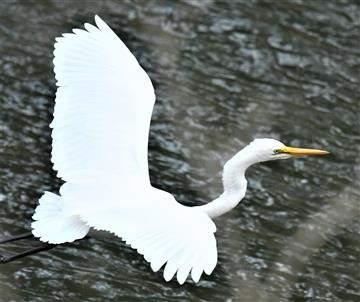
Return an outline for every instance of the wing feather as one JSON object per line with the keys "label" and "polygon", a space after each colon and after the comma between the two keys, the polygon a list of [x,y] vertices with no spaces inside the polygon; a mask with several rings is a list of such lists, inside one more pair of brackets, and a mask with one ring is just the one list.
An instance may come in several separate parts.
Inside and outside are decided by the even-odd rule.
{"label": "wing feather", "polygon": [[[179,284],[183,284],[190,273],[194,281],[198,282],[203,271],[208,274],[212,273],[217,261],[217,249],[214,234],[215,228],[214,224],[206,214],[183,206],[174,201],[173,205],[170,200],[166,203],[157,205],[156,201],[150,204],[142,202],[142,208],[131,207],[133,210],[126,212],[127,219],[122,223],[118,223],[119,217],[109,215],[109,213],[90,212],[81,214],[81,219],[97,229],[111,231],[124,240],[141,254],[144,255],[145,260],[149,262],[153,271],[157,271],[165,265],[164,276],[165,280],[170,281],[176,273]],[[140,227],[148,231],[148,238],[137,239],[131,229]],[[141,214],[146,213],[152,218],[148,223],[144,223],[146,217]],[[107,221],[103,224],[101,217],[105,217]],[[110,210],[117,212],[114,208]]]}
{"label": "wing feather", "polygon": [[104,173],[109,170],[118,175],[120,181],[129,174],[136,173],[144,185],[149,183],[147,155],[148,134],[152,111],[155,100],[153,87],[149,78],[131,53],[124,44],[100,18],[95,17],[97,27],[87,24],[84,30],[76,29],[70,34],[65,34],[57,39],[55,45],[54,69],[58,87],[54,112],[54,118],[51,124],[53,142],[52,161],[59,177],[67,181],[86,180],[90,171]]}
{"label": "wing feather", "polygon": [[[78,216],[88,225],[98,230],[110,231],[122,239],[141,254],[150,265],[153,271],[157,271],[164,266],[164,278],[168,281],[176,274],[178,282],[182,284],[190,273],[196,283],[203,272],[210,274],[216,265],[217,259],[217,248],[214,234],[216,230],[215,224],[208,216],[197,208],[184,206],[178,203],[171,194],[154,188],[145,189],[141,192],[128,181],[120,192],[115,185],[105,184],[101,186],[71,184],[65,183],[60,191],[65,209],[65,213],[69,216]],[[97,206],[99,200],[101,200],[101,207]]]}
{"label": "wing feather", "polygon": [[148,134],[152,110],[155,101],[154,90],[150,79],[124,44],[109,27],[96,15],[96,26],[85,24],[85,29],[74,29],[73,33],[65,34],[56,39],[54,55],[54,69],[58,86],[53,120],[51,124],[53,141],[52,160],[59,176],[67,182],[60,188],[61,202],[61,217],[76,217],[76,222],[87,227],[113,232],[141,254],[150,264],[154,272],[164,266],[164,278],[169,281],[176,273],[178,282],[182,285],[190,273],[196,283],[204,272],[208,274],[215,268],[217,260],[217,251],[214,233],[216,228],[212,220],[204,213],[195,208],[188,208],[178,203],[170,194],[151,187],[149,179],[147,157]]}

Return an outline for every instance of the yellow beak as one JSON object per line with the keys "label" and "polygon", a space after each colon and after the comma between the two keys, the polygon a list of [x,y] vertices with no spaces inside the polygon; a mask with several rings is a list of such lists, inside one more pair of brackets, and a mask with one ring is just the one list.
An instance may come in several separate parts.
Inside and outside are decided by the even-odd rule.
{"label": "yellow beak", "polygon": [[277,152],[280,153],[286,153],[291,155],[295,155],[299,156],[304,155],[324,155],[329,154],[329,152],[324,150],[314,149],[295,148],[291,147],[283,147],[285,148],[278,149]]}

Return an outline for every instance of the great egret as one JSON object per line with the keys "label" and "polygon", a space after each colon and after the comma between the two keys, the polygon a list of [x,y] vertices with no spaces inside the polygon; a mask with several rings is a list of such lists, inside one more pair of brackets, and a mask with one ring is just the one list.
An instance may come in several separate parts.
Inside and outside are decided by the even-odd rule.
{"label": "great egret", "polygon": [[241,201],[245,194],[247,186],[245,171],[251,165],[260,162],[287,158],[298,155],[319,155],[329,153],[322,150],[291,148],[273,139],[256,139],[232,157],[225,165],[223,171],[224,192],[216,199],[205,205],[190,207],[179,204],[170,193],[151,187],[148,169],[147,154],[149,127],[155,99],[154,90],[150,79],[124,44],[100,17],[95,16],[96,26],[85,23],[85,30],[77,29],[56,39],[54,55],[55,75],[57,82],[56,102],[52,124],[52,161],[58,176],[65,181],[60,190],[60,196],[46,191],[41,198],[33,216],[32,234],[44,242],[59,244],[84,238],[91,228],[111,232],[124,240],[141,254],[150,264],[153,271],[157,271],[164,266],[163,276],[167,282],[176,274],[178,284],[183,284],[190,273],[194,282],[198,282],[203,272],[210,275],[217,264],[217,250],[215,236],[216,227],[212,219],[229,211]]}

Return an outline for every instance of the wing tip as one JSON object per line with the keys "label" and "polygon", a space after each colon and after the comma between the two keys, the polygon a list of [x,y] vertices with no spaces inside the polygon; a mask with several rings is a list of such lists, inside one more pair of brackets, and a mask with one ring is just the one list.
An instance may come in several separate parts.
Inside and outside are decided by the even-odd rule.
{"label": "wing tip", "polygon": [[108,31],[110,28],[106,23],[100,16],[96,14],[94,20],[95,18],[95,22],[98,28],[102,31]]}
{"label": "wing tip", "polygon": [[95,14],[94,18],[96,23],[99,22],[103,21],[99,15],[97,14]]}

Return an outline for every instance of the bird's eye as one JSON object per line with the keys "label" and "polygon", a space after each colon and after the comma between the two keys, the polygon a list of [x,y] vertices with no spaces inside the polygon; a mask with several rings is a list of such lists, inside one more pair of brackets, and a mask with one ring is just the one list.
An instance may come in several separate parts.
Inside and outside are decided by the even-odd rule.
{"label": "bird's eye", "polygon": [[280,152],[280,150],[279,149],[275,149],[273,152],[273,154],[279,154]]}

